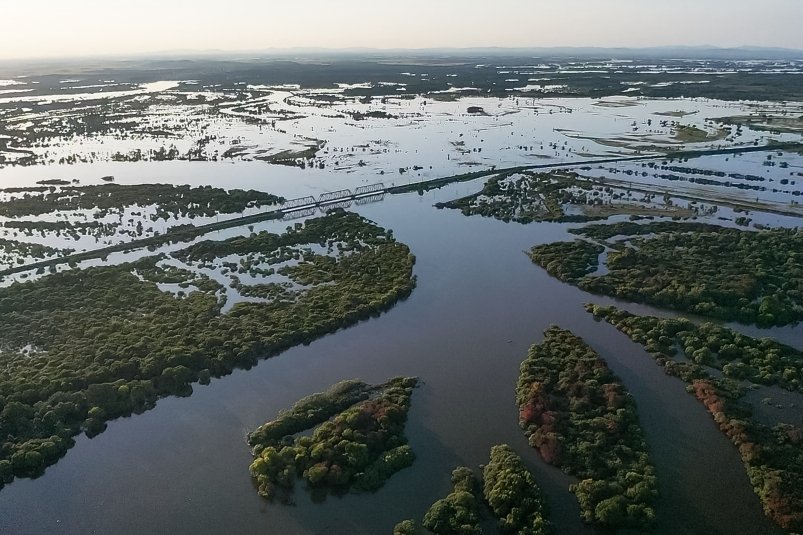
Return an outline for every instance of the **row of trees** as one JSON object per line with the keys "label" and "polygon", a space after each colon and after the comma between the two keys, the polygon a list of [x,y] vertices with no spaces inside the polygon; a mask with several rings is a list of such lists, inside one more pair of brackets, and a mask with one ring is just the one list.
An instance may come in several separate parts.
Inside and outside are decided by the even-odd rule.
{"label": "row of trees", "polygon": [[260,191],[235,189],[229,190],[207,186],[192,187],[188,185],[156,184],[137,184],[133,185],[103,184],[101,185],[22,188],[7,189],[2,191],[23,194],[0,202],[0,215],[8,217],[33,216],[68,210],[96,210],[103,212],[122,209],[134,205],[144,206],[157,205],[155,218],[168,219],[174,217],[212,216],[219,213],[238,213],[247,208],[276,205],[283,200],[278,196]]}

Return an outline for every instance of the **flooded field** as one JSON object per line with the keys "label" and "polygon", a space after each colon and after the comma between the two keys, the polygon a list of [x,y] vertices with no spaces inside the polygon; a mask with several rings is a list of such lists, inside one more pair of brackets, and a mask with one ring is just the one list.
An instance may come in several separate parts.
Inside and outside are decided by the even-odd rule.
{"label": "flooded field", "polygon": [[[286,209],[287,200],[380,183],[380,194],[340,205],[387,230],[415,256],[415,290],[386,311],[244,367],[204,385],[193,383],[190,397],[163,397],[141,414],[111,420],[98,436],[78,435],[66,455],[35,478],[18,477],[0,491],[0,533],[178,533],[389,534],[398,521],[421,517],[432,503],[449,492],[452,468],[486,464],[491,445],[507,443],[520,454],[547,496],[556,533],[605,532],[581,522],[577,498],[567,489],[576,479],[544,462],[519,428],[515,389],[521,362],[551,324],[574,331],[601,355],[635,400],[658,480],[654,534],[783,534],[763,512],[737,450],[681,380],[664,373],[643,346],[585,311],[585,303],[610,304],[643,316],[678,317],[680,313],[589,293],[551,276],[526,255],[533,246],[576,239],[570,231],[591,223],[660,222],[706,223],[753,232],[800,227],[803,210],[803,138],[794,119],[803,112],[799,103],[676,97],[655,92],[675,86],[702,87],[718,77],[799,74],[800,63],[549,63],[534,65],[437,67],[381,66],[370,81],[357,81],[347,72],[334,83],[282,84],[266,79],[209,82],[188,77],[182,81],[133,80],[118,74],[10,77],[0,83],[0,287],[35,283],[56,273],[153,259],[155,268],[180,277],[158,280],[158,289],[179,301],[191,298],[193,284],[218,303],[220,315],[283,299],[332,282],[305,283],[296,270],[309,261],[340,263],[375,243],[365,237],[295,242],[265,252],[236,247],[268,232],[292,234],[333,207],[315,203],[300,211]],[[416,376],[422,384],[413,392],[406,433],[417,459],[376,493],[349,494],[317,503],[299,491],[291,507],[260,498],[247,470],[252,459],[245,435],[299,399],[347,378],[380,384],[393,376]],[[761,423],[800,425],[801,393],[763,385],[743,397]],[[798,323],[769,328],[727,322],[728,327],[752,337],[770,337],[803,351],[803,330]],[[611,76],[618,89],[596,97],[581,93],[587,74]],[[608,275],[610,247],[600,254],[595,276]],[[208,233],[180,235],[190,228],[230,221]],[[4,354],[36,355],[37,347],[2,347]],[[204,255],[210,239],[233,247]],[[91,257],[92,251],[122,244],[131,246]],[[392,187],[407,185],[412,191],[394,194]],[[243,225],[237,219],[266,214]],[[448,176],[454,182],[426,184]]]}

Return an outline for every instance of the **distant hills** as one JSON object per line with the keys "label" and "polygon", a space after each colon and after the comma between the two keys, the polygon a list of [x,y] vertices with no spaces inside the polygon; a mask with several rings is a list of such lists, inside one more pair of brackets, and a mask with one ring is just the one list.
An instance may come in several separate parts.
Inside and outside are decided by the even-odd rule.
{"label": "distant hills", "polygon": [[[728,48],[709,46],[663,46],[638,48],[616,47],[543,47],[521,48],[491,47],[463,48],[388,49],[356,48],[341,49],[305,48],[271,49],[253,52],[257,54],[287,56],[309,55],[314,56],[332,56],[341,55],[378,57],[397,56],[448,56],[457,57],[478,56],[482,57],[495,56],[553,56],[599,57],[625,59],[636,57],[640,58],[689,59],[796,59],[803,60],[803,50],[786,48],[746,46]],[[205,54],[234,56],[242,54],[209,51]]]}
{"label": "distant hills", "polygon": [[794,60],[803,61],[803,50],[773,47],[744,46],[728,48],[711,46],[662,46],[637,48],[617,47],[539,47],[517,48],[495,47],[395,49],[359,48],[337,49],[306,47],[235,51],[211,50],[172,50],[155,53],[124,55],[102,55],[91,57],[78,57],[17,60],[0,60],[0,65],[62,64],[66,63],[77,64],[88,62],[191,60],[246,61],[279,59],[286,60],[335,59],[339,58],[356,59],[428,59],[527,58],[637,59],[653,59],[730,60]]}

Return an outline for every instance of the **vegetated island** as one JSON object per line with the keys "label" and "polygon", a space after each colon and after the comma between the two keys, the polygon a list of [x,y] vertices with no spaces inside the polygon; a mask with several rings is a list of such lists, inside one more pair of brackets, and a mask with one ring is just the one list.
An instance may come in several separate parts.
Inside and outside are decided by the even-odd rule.
{"label": "vegetated island", "polygon": [[526,359],[522,362],[516,397],[520,412],[520,424],[529,437],[530,444],[538,450],[543,459],[581,480],[570,489],[578,498],[583,520],[610,528],[650,528],[656,516],[652,504],[657,494],[657,480],[638,418],[635,402],[601,357],[581,339],[569,331],[553,326],[546,330],[543,342],[532,346]]}
{"label": "vegetated island", "polygon": [[[195,187],[166,184],[71,186],[60,180],[48,180],[45,186],[4,188],[0,192],[0,216],[9,218],[1,223],[0,236],[0,267],[19,268],[38,260],[54,260],[71,254],[82,246],[57,248],[44,246],[28,239],[36,236],[46,239],[59,238],[66,243],[89,237],[97,244],[150,238],[155,245],[169,242],[169,237],[188,239],[200,235],[190,223],[178,224],[167,229],[159,228],[160,219],[166,222],[183,218],[209,217],[225,214],[241,213],[248,209],[277,206],[283,201],[280,197],[260,191],[235,189],[229,190],[207,186]],[[41,262],[36,268],[44,268]]]}
{"label": "vegetated island", "polygon": [[[513,533],[521,535],[546,535],[552,532],[545,499],[534,477],[516,453],[508,445],[498,445],[491,448],[490,461],[483,469],[483,477],[481,482],[468,467],[457,467],[452,474],[453,491],[444,498],[435,502],[425,514],[422,525],[428,532],[438,535],[477,535],[482,533],[480,524],[483,510],[487,507],[499,523],[500,530],[504,533]],[[393,535],[415,535],[424,532],[413,520],[405,520],[394,527]]]}
{"label": "vegetated island", "polygon": [[[263,425],[247,436],[255,458],[250,467],[251,476],[257,481],[259,494],[269,499],[278,497],[285,503],[290,502],[296,478],[301,477],[317,498],[324,498],[327,492],[341,494],[351,490],[376,491],[396,472],[411,465],[415,457],[403,433],[413,389],[417,383],[417,378],[399,377],[379,385],[370,385],[354,380],[337,383],[325,392],[312,395],[297,402],[290,410],[280,413],[276,419]],[[315,427],[310,436],[294,436]]]}
{"label": "vegetated island", "polygon": [[585,308],[596,317],[603,319],[645,347],[668,374],[680,378],[688,384],[687,390],[705,405],[720,428],[738,449],[754,490],[760,499],[766,514],[788,532],[799,533],[803,528],[803,428],[781,423],[772,427],[756,421],[749,406],[741,401],[750,385],[777,385],[790,391],[803,392],[803,353],[767,338],[757,339],[711,323],[697,325],[686,319],[668,319],[636,315],[615,308],[588,304]]}
{"label": "vegetated island", "polygon": [[[163,265],[157,256],[131,263],[66,271],[0,289],[0,369],[0,437],[0,479],[7,482],[14,476],[36,476],[73,446],[73,436],[85,431],[90,436],[103,430],[107,420],[152,408],[159,396],[191,394],[193,381],[203,383],[239,368],[248,368],[262,359],[379,313],[410,294],[416,282],[412,272],[414,258],[406,245],[396,242],[390,233],[358,215],[340,210],[309,220],[280,235],[263,232],[221,241],[205,241],[173,254],[177,258],[213,258],[256,252],[273,258],[288,254],[299,259],[281,269],[294,289],[283,288],[277,296],[267,292],[259,302],[238,302],[226,313],[222,312],[226,297],[220,284],[196,271]],[[322,243],[348,250],[338,257],[299,251],[300,246]],[[178,284],[177,294],[159,289],[162,283]]]}
{"label": "vegetated island", "polygon": [[495,218],[507,222],[529,223],[534,222],[584,222],[604,219],[615,214],[646,215],[658,215],[678,217],[691,217],[693,212],[675,206],[663,200],[656,203],[650,194],[645,194],[639,199],[630,198],[632,192],[599,184],[570,171],[555,170],[550,172],[506,172],[490,178],[479,193],[443,203],[437,203],[435,207],[458,209],[465,215],[478,215]]}
{"label": "vegetated island", "polygon": [[10,266],[24,264],[27,258],[38,259],[44,259],[50,257],[67,255],[73,251],[70,249],[60,249],[37,243],[0,238],[0,266]]}
{"label": "vegetated island", "polygon": [[[803,319],[803,231],[795,229],[777,229],[754,232],[699,223],[656,222],[645,224],[627,223],[608,225],[592,225],[570,231],[584,237],[573,242],[560,242],[536,246],[529,251],[531,259],[554,276],[590,292],[716,318],[766,326],[791,324]],[[593,275],[600,264],[595,255],[602,245],[608,250],[605,274]],[[589,244],[588,239],[605,242]]]}
{"label": "vegetated island", "polygon": [[265,192],[235,189],[229,190],[208,186],[192,187],[188,185],[156,184],[141,184],[131,185],[103,184],[88,186],[46,186],[6,188],[0,191],[14,196],[0,203],[0,215],[8,217],[33,216],[52,212],[74,210],[97,210],[101,216],[109,212],[117,212],[128,206],[140,206],[155,205],[157,209],[152,219],[167,219],[180,216],[185,217],[212,216],[218,213],[237,213],[247,208],[277,205],[282,201],[281,197]]}

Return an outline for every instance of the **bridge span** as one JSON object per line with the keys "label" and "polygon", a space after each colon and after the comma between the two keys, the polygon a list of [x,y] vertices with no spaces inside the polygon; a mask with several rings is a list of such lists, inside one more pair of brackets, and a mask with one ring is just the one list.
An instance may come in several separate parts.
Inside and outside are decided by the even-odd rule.
{"label": "bridge span", "polygon": [[317,199],[312,195],[286,200],[279,209],[282,213],[282,218],[287,218],[295,212],[305,212],[312,208],[320,208],[322,213],[329,209],[339,207],[343,208],[351,206],[352,201],[363,204],[380,200],[388,190],[384,183],[377,183],[358,187],[353,190],[349,189],[343,189],[322,193]]}

